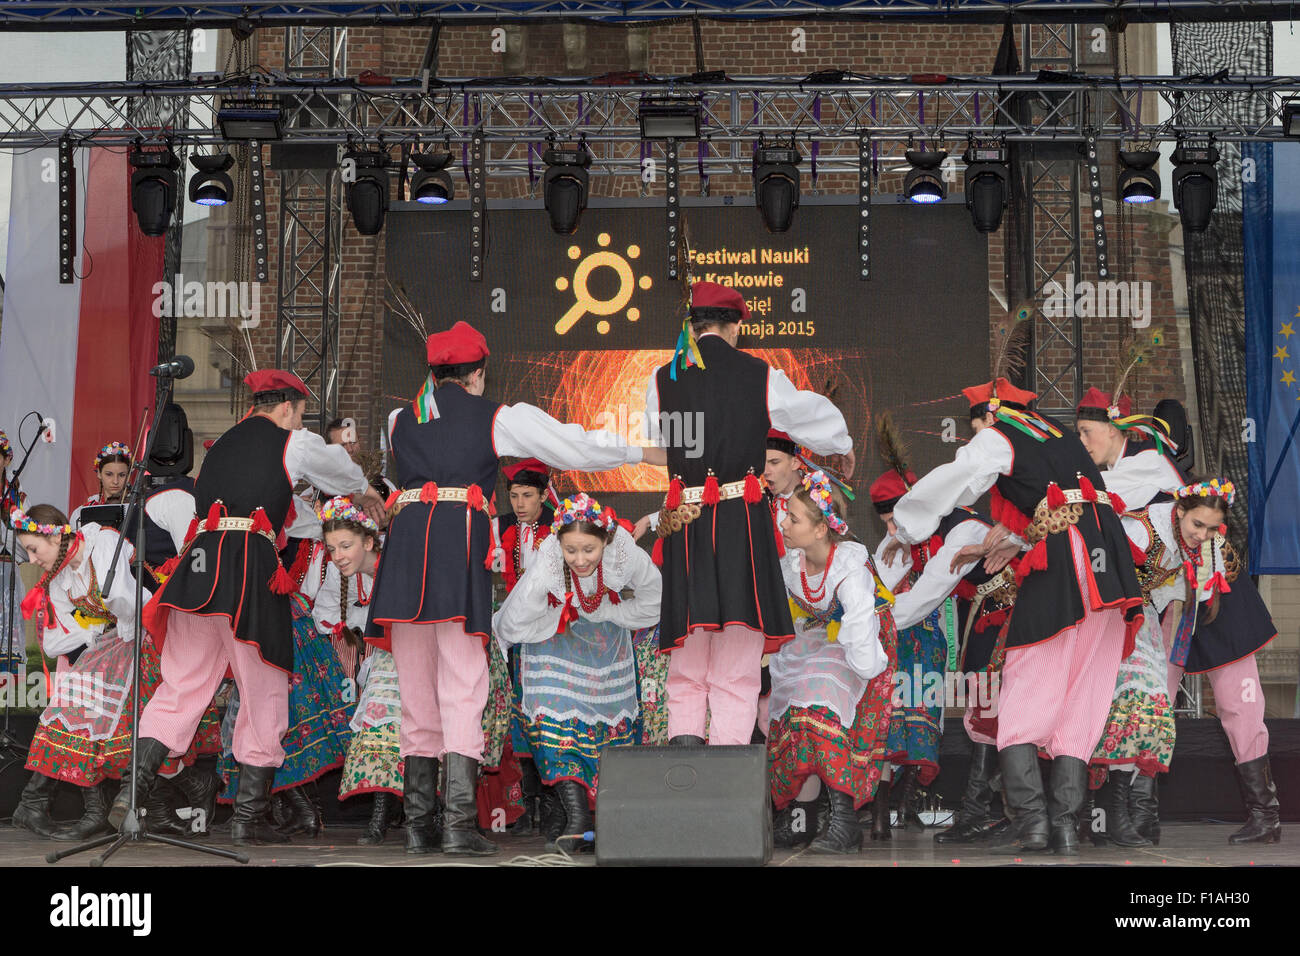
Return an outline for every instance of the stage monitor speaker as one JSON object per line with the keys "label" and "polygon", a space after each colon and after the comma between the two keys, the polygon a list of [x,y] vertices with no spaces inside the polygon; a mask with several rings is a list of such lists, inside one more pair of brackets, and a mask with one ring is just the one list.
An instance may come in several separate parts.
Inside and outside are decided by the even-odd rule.
{"label": "stage monitor speaker", "polygon": [[761,746],[676,746],[646,747],[627,746],[608,748],[601,753],[597,797],[597,865],[764,865],[774,852],[765,748]]}

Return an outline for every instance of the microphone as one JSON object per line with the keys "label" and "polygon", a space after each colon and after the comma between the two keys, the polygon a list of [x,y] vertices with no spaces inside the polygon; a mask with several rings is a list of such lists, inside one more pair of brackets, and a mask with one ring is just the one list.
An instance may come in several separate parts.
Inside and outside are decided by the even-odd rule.
{"label": "microphone", "polygon": [[188,377],[195,371],[195,363],[191,357],[184,355],[176,355],[171,361],[157,366],[149,371],[149,375],[157,377],[183,379]]}

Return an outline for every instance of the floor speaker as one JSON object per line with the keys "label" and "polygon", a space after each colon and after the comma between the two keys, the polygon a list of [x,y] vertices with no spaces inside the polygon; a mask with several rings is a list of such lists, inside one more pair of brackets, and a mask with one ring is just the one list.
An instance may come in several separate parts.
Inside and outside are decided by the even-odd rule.
{"label": "floor speaker", "polygon": [[764,865],[773,853],[771,811],[764,746],[677,746],[643,747],[609,747],[601,753],[596,807],[597,821],[596,857],[598,865]]}

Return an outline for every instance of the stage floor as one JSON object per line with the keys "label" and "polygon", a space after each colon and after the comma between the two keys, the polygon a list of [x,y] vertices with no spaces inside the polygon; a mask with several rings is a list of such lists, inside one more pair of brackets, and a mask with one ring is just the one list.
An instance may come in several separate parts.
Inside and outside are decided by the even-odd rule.
{"label": "stage floor", "polygon": [[[941,867],[1026,865],[1031,866],[1225,867],[1263,865],[1300,866],[1300,836],[1285,835],[1281,845],[1234,847],[1226,839],[1239,825],[1165,824],[1160,847],[1129,849],[1083,847],[1078,857],[1065,858],[1033,853],[1021,859],[993,856],[974,845],[956,848],[940,847],[933,842],[934,828],[916,832],[895,831],[889,843],[867,841],[860,853],[847,856],[823,856],[801,851],[778,850],[769,866]],[[245,848],[251,866],[436,866],[453,861],[440,855],[406,856],[400,831],[390,833],[385,844],[375,848],[354,845],[360,829],[331,828],[313,841],[296,837],[291,845]],[[108,861],[108,866],[203,866],[239,864],[208,855],[156,844],[124,848]],[[69,846],[6,827],[0,830],[0,866],[46,866],[45,854]],[[494,838],[502,854],[488,859],[455,858],[454,864],[523,865],[566,864],[565,858],[544,854],[542,838]],[[99,851],[90,851],[59,862],[58,867],[85,867]],[[216,847],[231,848],[227,838],[217,834],[204,842]],[[571,862],[581,866],[595,866],[593,855],[578,855]]]}

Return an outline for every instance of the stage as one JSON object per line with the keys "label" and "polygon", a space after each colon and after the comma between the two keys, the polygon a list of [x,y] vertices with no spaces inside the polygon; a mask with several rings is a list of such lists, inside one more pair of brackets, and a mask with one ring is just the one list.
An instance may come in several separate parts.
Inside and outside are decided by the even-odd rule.
{"label": "stage", "polygon": [[[804,850],[776,850],[769,867],[845,867],[1066,866],[1165,867],[1226,867],[1300,865],[1300,835],[1278,845],[1231,847],[1226,840],[1239,824],[1224,824],[1165,824],[1160,846],[1135,849],[1082,847],[1078,857],[1058,857],[1048,854],[1028,854],[1021,858],[995,856],[975,845],[943,848],[933,842],[938,826],[919,831],[893,830],[893,839],[885,843],[866,841],[860,853],[843,856],[817,855]],[[489,838],[502,849],[499,856],[483,859],[406,855],[402,830],[390,831],[384,845],[363,848],[354,844],[362,829],[331,826],[315,839],[296,838],[289,845],[244,848],[253,867],[383,866],[388,867],[573,865],[595,867],[594,855],[580,854],[569,858],[544,852],[542,837],[521,838],[493,835]],[[111,867],[228,866],[240,865],[208,855],[156,844],[121,849],[107,864]],[[71,846],[10,828],[0,829],[0,862],[7,866],[47,867],[45,854]],[[95,853],[86,853],[61,861],[51,867],[74,868],[88,866]],[[217,833],[202,842],[216,847],[230,848],[228,836]]]}

